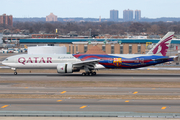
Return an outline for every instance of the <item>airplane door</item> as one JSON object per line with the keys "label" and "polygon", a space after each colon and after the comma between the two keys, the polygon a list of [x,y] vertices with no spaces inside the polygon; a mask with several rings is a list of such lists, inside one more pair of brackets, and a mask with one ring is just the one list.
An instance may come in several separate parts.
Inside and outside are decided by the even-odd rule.
{"label": "airplane door", "polygon": [[140,63],[143,64],[144,64],[144,58],[140,58]]}
{"label": "airplane door", "polygon": [[108,63],[114,63],[112,61],[114,60],[111,58],[109,58],[108,61]]}

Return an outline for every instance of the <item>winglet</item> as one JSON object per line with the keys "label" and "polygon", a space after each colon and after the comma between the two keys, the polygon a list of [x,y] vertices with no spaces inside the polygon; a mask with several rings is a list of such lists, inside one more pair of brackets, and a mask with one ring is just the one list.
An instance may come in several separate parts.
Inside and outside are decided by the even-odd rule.
{"label": "winglet", "polygon": [[168,32],[154,47],[146,54],[150,54],[153,55],[151,54],[158,55],[166,56],[167,51],[171,43],[171,41],[174,35],[174,32]]}

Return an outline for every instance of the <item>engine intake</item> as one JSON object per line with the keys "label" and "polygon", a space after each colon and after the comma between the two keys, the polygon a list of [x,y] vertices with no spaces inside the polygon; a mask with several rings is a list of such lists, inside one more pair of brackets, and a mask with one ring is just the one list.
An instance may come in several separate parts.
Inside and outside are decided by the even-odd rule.
{"label": "engine intake", "polygon": [[58,64],[57,67],[57,72],[60,73],[69,73],[78,72],[81,70],[77,68],[73,68],[73,65],[70,63],[61,63],[63,64]]}
{"label": "engine intake", "polygon": [[72,73],[73,71],[73,69],[72,64],[68,63],[67,64],[61,63],[63,64],[58,64],[57,67],[57,72],[60,73]]}

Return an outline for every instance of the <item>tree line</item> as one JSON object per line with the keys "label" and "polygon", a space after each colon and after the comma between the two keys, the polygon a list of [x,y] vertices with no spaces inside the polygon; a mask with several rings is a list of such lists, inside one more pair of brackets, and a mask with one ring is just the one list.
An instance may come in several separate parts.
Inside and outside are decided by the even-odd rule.
{"label": "tree line", "polygon": [[119,35],[123,35],[129,33],[133,34],[134,35],[140,35],[141,33],[154,34],[154,35],[161,34],[165,34],[169,31],[173,31],[177,34],[180,34],[180,22],[154,22],[150,23],[146,22],[21,22],[15,21],[17,22],[13,22],[13,27],[8,26],[0,25],[0,30],[6,29],[10,29],[12,31],[17,31],[17,29],[22,30],[30,30],[28,31],[32,34],[35,33],[39,33],[39,31],[43,31],[46,33],[55,33],[56,29],[58,29],[58,34],[60,34],[65,35],[71,31],[76,31],[78,35],[85,35],[85,36],[89,35],[90,28],[92,33],[92,34],[96,34],[98,35],[102,34]]}

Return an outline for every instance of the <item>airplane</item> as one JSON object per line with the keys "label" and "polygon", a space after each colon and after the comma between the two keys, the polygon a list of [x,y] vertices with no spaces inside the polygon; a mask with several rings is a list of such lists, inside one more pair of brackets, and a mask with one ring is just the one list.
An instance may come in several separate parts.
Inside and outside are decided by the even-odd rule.
{"label": "airplane", "polygon": [[12,56],[5,59],[2,63],[2,64],[7,66],[13,70],[14,70],[14,75],[17,75],[16,69],[57,69],[58,74],[59,73],[69,73],[78,72],[82,69],[86,71],[82,73],[83,76],[88,75],[96,75],[96,70],[103,69],[134,69],[149,66],[163,63],[171,61],[173,61],[173,58],[171,57],[166,56],[167,51],[169,47],[174,34],[174,32],[168,32],[147,54],[46,54],[42,55],[30,54],[24,54]]}

